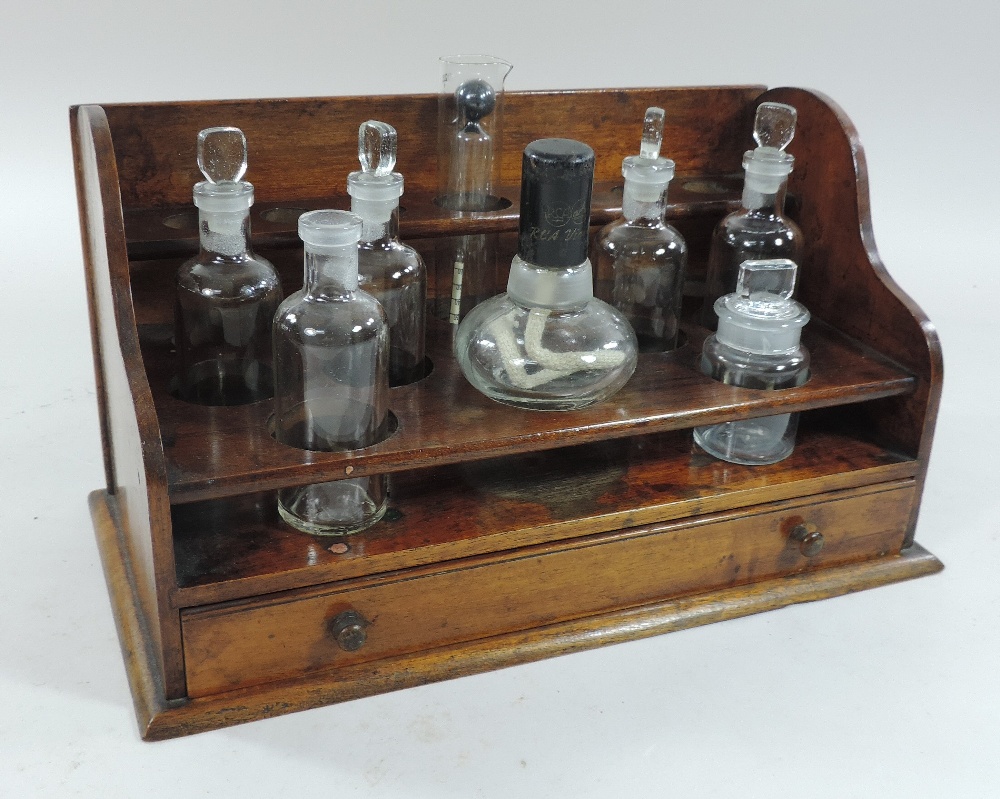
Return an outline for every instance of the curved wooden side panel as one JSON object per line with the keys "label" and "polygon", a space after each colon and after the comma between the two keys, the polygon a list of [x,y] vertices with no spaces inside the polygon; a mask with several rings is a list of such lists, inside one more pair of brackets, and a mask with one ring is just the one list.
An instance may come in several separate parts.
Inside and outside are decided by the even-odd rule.
{"label": "curved wooden side panel", "polygon": [[132,306],[121,204],[112,141],[104,111],[96,105],[71,108],[71,128],[75,158],[77,187],[106,476],[109,494],[113,495],[119,516],[120,548],[131,570],[136,593],[154,649],[151,654],[167,698],[184,695],[184,684],[178,613],[170,607],[175,578],[166,473],[157,419],[142,363]]}
{"label": "curved wooden side panel", "polygon": [[[792,88],[777,88],[764,93],[759,100],[789,103],[798,110],[797,136],[789,149],[797,156],[788,189],[802,200],[799,216],[805,247],[799,291],[800,299],[817,317],[896,360],[917,377],[916,389],[911,395],[884,399],[858,406],[858,423],[877,433],[883,444],[898,448],[919,459],[918,496],[922,493],[940,398],[943,375],[943,359],[937,331],[923,312],[889,275],[877,251],[872,227],[866,159],[856,129],[841,108],[822,93]],[[915,507],[905,546],[911,544],[919,503]]]}

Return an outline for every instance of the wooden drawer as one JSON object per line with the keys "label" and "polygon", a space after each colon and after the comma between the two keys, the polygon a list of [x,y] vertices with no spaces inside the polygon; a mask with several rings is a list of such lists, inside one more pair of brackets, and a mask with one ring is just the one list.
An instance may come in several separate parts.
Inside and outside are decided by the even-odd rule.
{"label": "wooden drawer", "polygon": [[[754,582],[813,569],[899,553],[917,491],[910,480],[770,505],[752,516],[742,512],[711,515],[548,544],[461,561],[184,611],[182,629],[188,696],[197,697],[340,666],[361,663],[644,604],[673,597]],[[346,611],[358,612],[367,622],[364,643],[355,652],[342,649],[332,628]],[[822,547],[815,554],[793,536],[803,530],[822,534]]]}

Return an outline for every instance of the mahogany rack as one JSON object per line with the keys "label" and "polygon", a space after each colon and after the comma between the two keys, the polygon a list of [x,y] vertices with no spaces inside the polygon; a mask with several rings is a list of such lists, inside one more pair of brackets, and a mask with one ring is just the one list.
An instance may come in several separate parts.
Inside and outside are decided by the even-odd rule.
{"label": "mahogany rack", "polygon": [[[840,109],[824,96],[795,88],[729,87],[507,93],[502,209],[457,221],[434,205],[436,95],[80,106],[70,111],[107,484],[90,501],[141,733],[146,740],[171,737],[842,594],[935,572],[942,564],[912,541],[941,390],[942,360],[935,329],[880,264],[871,231],[865,161],[855,130]],[[669,354],[643,355],[631,383],[610,401],[573,413],[532,412],[494,404],[466,384],[452,358],[444,325],[428,331],[432,370],[423,380],[390,392],[398,429],[386,441],[357,453],[312,453],[281,446],[267,434],[268,402],[235,408],[185,404],[171,393],[173,279],[178,265],[197,248],[197,218],[191,203],[197,132],[206,126],[235,124],[246,132],[257,199],[252,214],[254,248],[275,262],[288,292],[301,285],[301,251],[294,231],[298,213],[316,207],[348,207],[345,175],[355,167],[356,130],[365,119],[384,119],[399,130],[399,169],[407,176],[400,233],[432,262],[438,238],[492,232],[509,263],[517,223],[520,150],[535,137],[562,136],[587,141],[598,155],[591,231],[620,214],[620,160],[632,151],[646,106],[666,108],[665,142],[679,174],[670,187],[669,217],[689,241],[691,310],[696,309],[711,229],[738,202],[754,109],[763,99],[791,103],[799,112],[788,204],[804,235],[799,297],[814,316],[803,337],[812,354],[812,377],[804,387],[764,393],[714,383],[695,366],[704,332],[688,313],[683,347]],[[274,492],[281,487],[374,472],[391,472],[390,511],[381,523],[355,536],[327,540],[298,533],[277,519]],[[692,446],[691,426],[792,410],[803,413],[798,445],[790,458],[773,466],[745,467],[715,461]],[[449,296],[450,286],[430,285],[430,296]]]}

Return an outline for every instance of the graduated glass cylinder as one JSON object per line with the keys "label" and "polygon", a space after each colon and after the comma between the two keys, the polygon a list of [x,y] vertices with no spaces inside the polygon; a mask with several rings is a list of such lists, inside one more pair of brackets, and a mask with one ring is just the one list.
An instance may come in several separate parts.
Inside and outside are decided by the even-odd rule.
{"label": "graduated glass cylinder", "polygon": [[[507,61],[488,55],[459,55],[441,57],[442,79],[438,105],[438,191],[435,202],[457,218],[500,209],[506,203],[499,195],[503,138],[503,113],[504,81],[512,66]],[[436,299],[432,309],[435,317],[457,324],[475,305],[502,292],[501,269],[496,256],[499,240],[497,234],[475,234],[440,238],[434,245],[434,280]]]}
{"label": "graduated glass cylinder", "polygon": [[[694,428],[694,438],[697,444],[710,454],[725,461],[739,464],[756,465],[775,463],[789,456],[794,448],[799,413],[734,420],[716,425]],[[771,355],[750,353],[727,345],[719,341],[715,334],[705,341],[700,366],[702,372],[720,382],[744,388],[770,390],[801,386],[809,379],[809,353],[801,346],[791,352]]]}
{"label": "graduated glass cylinder", "polygon": [[[271,263],[250,250],[249,209],[225,212],[199,211],[200,254],[181,265],[176,278],[175,341],[178,358],[178,395],[188,402],[216,406],[247,404],[271,397],[273,388],[270,325],[281,298],[280,282]],[[195,192],[210,193],[216,189],[207,184],[199,184]]]}
{"label": "graduated glass cylinder", "polygon": [[[276,439],[286,445],[312,451],[350,451],[370,446],[388,436],[388,328],[383,310],[373,297],[357,288],[357,243],[362,222],[355,215],[337,211],[318,211],[302,215],[299,225],[305,248],[305,287],[285,300],[275,316],[273,330],[275,385],[273,428]],[[346,534],[360,531],[381,519],[387,504],[387,476],[375,475],[283,489],[279,493],[279,513],[294,528],[313,534]]]}

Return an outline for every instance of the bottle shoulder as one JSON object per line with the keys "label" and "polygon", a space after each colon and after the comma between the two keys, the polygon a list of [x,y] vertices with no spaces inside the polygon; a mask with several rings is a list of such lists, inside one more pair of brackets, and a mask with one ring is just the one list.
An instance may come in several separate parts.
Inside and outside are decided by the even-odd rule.
{"label": "bottle shoulder", "polygon": [[665,223],[653,225],[631,223],[623,217],[604,227],[599,234],[597,243],[599,251],[603,254],[614,257],[625,255],[658,255],[666,257],[679,257],[687,255],[687,245],[682,235],[674,227]]}
{"label": "bottle shoulder", "polygon": [[748,236],[778,235],[790,241],[797,241],[801,239],[801,231],[795,222],[783,214],[763,213],[745,209],[741,209],[729,214],[720,221],[715,230],[715,236],[735,240],[741,237]]}
{"label": "bottle shoulder", "polygon": [[412,247],[397,241],[392,241],[386,246],[360,246],[358,251],[359,259],[359,274],[362,284],[370,280],[387,281],[404,284],[425,280],[426,267],[419,253]]}
{"label": "bottle shoulder", "polygon": [[197,256],[183,263],[177,272],[176,283],[179,290],[217,298],[247,299],[262,298],[280,291],[280,280],[272,264],[265,259],[257,257],[238,259],[208,259]]}

